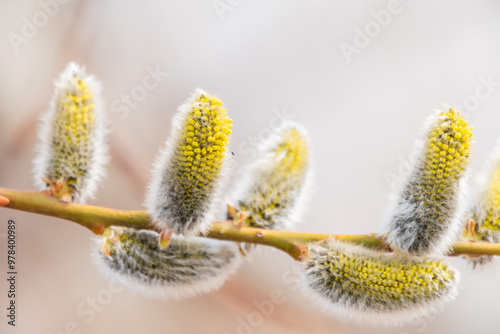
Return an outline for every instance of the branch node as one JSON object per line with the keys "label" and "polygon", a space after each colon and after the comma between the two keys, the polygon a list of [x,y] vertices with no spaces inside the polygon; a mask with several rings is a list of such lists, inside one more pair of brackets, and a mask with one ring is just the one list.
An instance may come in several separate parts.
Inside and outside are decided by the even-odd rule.
{"label": "branch node", "polygon": [[106,226],[102,224],[97,224],[88,227],[94,234],[98,235],[102,235],[106,229]]}
{"label": "branch node", "polygon": [[296,257],[295,256],[295,260],[299,262],[303,262],[309,258],[309,249],[307,246],[300,244],[298,244],[294,243],[298,251],[298,253]]}

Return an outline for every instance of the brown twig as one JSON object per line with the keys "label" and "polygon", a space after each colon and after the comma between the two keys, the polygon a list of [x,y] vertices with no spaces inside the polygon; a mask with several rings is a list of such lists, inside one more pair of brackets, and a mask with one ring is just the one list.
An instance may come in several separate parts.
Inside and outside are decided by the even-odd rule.
{"label": "brown twig", "polygon": [[[111,209],[95,206],[64,202],[51,197],[47,192],[25,192],[0,188],[0,201],[3,207],[29,212],[61,218],[72,221],[85,227],[99,235],[109,226],[119,226],[155,230],[147,211],[132,211]],[[247,227],[239,227],[228,221],[219,221],[213,223],[211,228],[206,237],[215,239],[258,244],[274,247],[286,253],[296,260],[301,261],[307,259],[307,244],[331,238],[387,251],[390,250],[384,239],[376,234],[352,235],[321,234],[278,231]],[[470,254],[475,255],[500,255],[500,243],[474,242],[456,242],[450,255]]]}

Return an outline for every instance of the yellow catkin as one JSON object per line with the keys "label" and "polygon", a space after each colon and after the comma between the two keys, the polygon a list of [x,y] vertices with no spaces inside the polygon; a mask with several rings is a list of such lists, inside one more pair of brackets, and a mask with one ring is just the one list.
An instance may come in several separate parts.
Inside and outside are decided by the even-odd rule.
{"label": "yellow catkin", "polygon": [[[473,241],[500,242],[500,148],[497,148],[496,152],[491,156],[487,164],[487,172],[481,175],[481,181],[478,189],[477,196],[470,207],[469,212],[469,218],[473,225],[467,225],[466,231],[462,234],[462,238]],[[484,255],[480,256],[465,256],[474,267],[490,263],[494,258],[493,256]]]}
{"label": "yellow catkin", "polygon": [[360,320],[366,319],[370,321],[381,322],[404,322],[429,313],[435,307],[454,298],[457,292],[457,272],[441,260],[416,257],[401,257],[397,255],[382,253],[362,247],[331,240],[319,245],[310,245],[310,260],[305,263],[305,283],[315,296],[320,299],[325,307],[342,315]]}
{"label": "yellow catkin", "polygon": [[228,143],[228,138],[231,132],[232,122],[226,115],[226,109],[222,108],[222,102],[217,98],[204,94],[200,94],[192,103],[192,107],[187,116],[182,130],[183,134],[176,152],[176,157],[178,164],[176,167],[177,171],[173,176],[178,179],[183,191],[182,195],[185,203],[196,206],[198,198],[196,192],[205,187],[211,187],[219,176],[226,153],[226,147]]}
{"label": "yellow catkin", "polygon": [[483,186],[483,189],[472,211],[472,218],[475,223],[475,233],[484,240],[495,242],[500,242],[500,160],[496,155],[493,160],[491,173]]}
{"label": "yellow catkin", "polygon": [[42,118],[41,138],[42,142],[36,162],[36,179],[44,178],[46,182],[53,186],[59,182],[62,186],[61,195],[64,199],[68,196],[73,200],[82,202],[94,193],[97,182],[103,174],[102,166],[105,161],[105,149],[103,141],[103,133],[98,133],[101,110],[97,110],[96,105],[98,101],[95,95],[100,93],[100,87],[91,76],[86,75],[84,70],[74,63],[70,63],[56,83],[55,95],[50,109]]}
{"label": "yellow catkin", "polygon": [[133,291],[139,292],[149,297],[158,298],[182,299],[191,297],[218,289],[239,266],[241,262],[241,258],[237,246],[233,243],[198,237],[191,237],[173,236],[167,248],[161,249],[158,243],[159,234],[153,231],[127,228],[112,227],[107,229],[103,234],[104,239],[99,238],[95,253],[96,261],[108,277],[114,277]]}
{"label": "yellow catkin", "polygon": [[436,113],[431,117],[424,140],[420,145],[420,157],[397,197],[384,232],[388,234],[388,240],[394,246],[406,252],[421,254],[436,252],[445,252],[458,235],[461,229],[463,212],[461,205],[463,182],[470,159],[470,150],[472,131],[461,113],[452,109]]}
{"label": "yellow catkin", "polygon": [[226,116],[226,110],[219,99],[198,89],[185,105],[181,106],[179,113],[174,121],[172,137],[167,141],[166,149],[161,152],[158,158],[146,202],[149,211],[160,229],[168,229],[176,233],[186,235],[192,235],[205,231],[213,217],[219,201],[218,196],[223,185],[228,141],[232,126],[232,120]]}
{"label": "yellow catkin", "polygon": [[308,181],[309,163],[310,165],[308,141],[303,130],[294,123],[288,122],[272,137],[262,144],[257,160],[252,164],[246,172],[247,179],[243,184],[238,196],[240,209],[245,213],[245,221],[247,225],[254,227],[277,229],[293,228],[292,221],[297,220],[298,210],[301,206]]}

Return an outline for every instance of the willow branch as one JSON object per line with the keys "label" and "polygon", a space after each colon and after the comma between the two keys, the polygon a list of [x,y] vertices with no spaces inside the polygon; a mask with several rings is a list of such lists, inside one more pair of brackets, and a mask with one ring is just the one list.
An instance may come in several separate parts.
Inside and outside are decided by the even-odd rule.
{"label": "willow branch", "polygon": [[[148,214],[144,211],[134,211],[110,209],[97,206],[63,202],[55,199],[45,192],[26,192],[0,188],[0,206],[17,210],[50,216],[69,220],[87,228],[97,235],[101,235],[107,226],[118,226],[154,230],[154,227]],[[286,253],[296,260],[303,260],[307,258],[307,243],[333,238],[339,240],[363,245],[382,250],[391,251],[384,239],[376,234],[352,235],[321,234],[278,231],[246,227],[239,227],[228,221],[214,222],[206,237],[222,240],[259,244],[274,247]],[[457,242],[449,255],[459,255],[463,254],[476,255],[500,255],[500,243],[474,242]]]}

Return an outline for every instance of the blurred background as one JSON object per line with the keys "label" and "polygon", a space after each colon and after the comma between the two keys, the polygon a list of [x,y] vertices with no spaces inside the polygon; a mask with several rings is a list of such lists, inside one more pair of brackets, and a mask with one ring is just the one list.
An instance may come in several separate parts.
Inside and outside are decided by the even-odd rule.
{"label": "blurred background", "polygon": [[[241,175],[241,167],[254,159],[255,147],[285,119],[296,120],[309,130],[314,150],[315,185],[300,231],[358,234],[378,231],[394,185],[404,176],[414,141],[425,118],[445,102],[463,108],[475,130],[476,141],[472,174],[477,175],[500,135],[500,2],[492,0],[466,1],[320,1],[208,0],[186,1],[70,0],[0,1],[0,187],[33,190],[31,168],[38,116],[48,107],[54,78],[73,60],[85,65],[104,85],[103,97],[110,121],[108,127],[111,156],[108,175],[93,204],[124,209],[141,209],[152,160],[167,136],[175,110],[197,86],[222,99],[234,121],[232,144],[234,167],[228,192]],[[6,325],[7,281],[0,279],[1,333],[228,333],[364,333],[368,330],[324,314],[297,290],[295,263],[285,254],[262,248],[219,292],[180,302],[153,301],[125,291],[102,276],[90,259],[91,233],[78,225],[61,220],[9,210],[0,210],[0,267],[6,272],[6,222],[10,217],[18,223],[18,317],[15,329]],[[401,328],[372,328],[372,333],[494,333],[500,326],[500,272],[493,268],[473,272],[461,259],[451,259],[463,275],[459,299],[431,317]],[[272,292],[284,295],[268,314],[260,313],[258,305],[270,300]],[[143,81],[156,72],[156,87],[145,89]]]}

